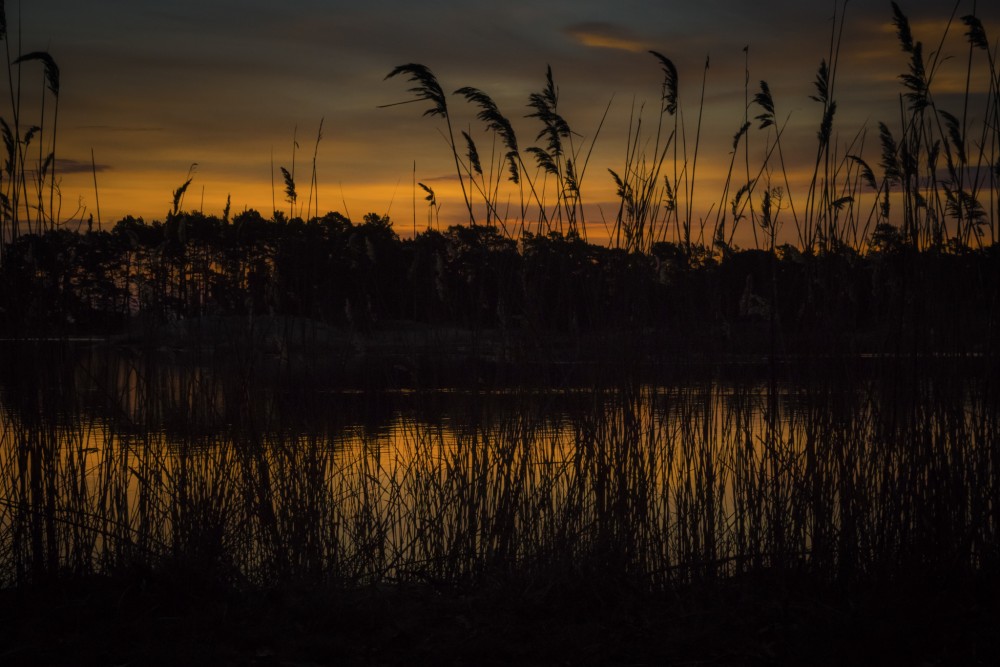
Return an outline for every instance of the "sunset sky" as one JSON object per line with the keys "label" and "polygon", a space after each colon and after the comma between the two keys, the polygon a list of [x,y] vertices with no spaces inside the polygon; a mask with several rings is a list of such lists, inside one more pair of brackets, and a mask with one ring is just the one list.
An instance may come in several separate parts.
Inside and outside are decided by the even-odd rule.
{"label": "sunset sky", "polygon": [[[714,217],[735,134],[744,120],[745,96],[753,97],[762,78],[771,85],[779,117],[792,116],[783,141],[794,177],[813,160],[822,107],[809,99],[820,60],[828,57],[833,16],[843,8],[840,2],[709,0],[678,2],[569,0],[492,3],[447,1],[346,3],[315,0],[263,1],[32,0],[6,3],[11,60],[18,54],[47,49],[61,68],[57,150],[63,220],[97,214],[90,155],[96,162],[101,221],[107,226],[127,214],[162,220],[171,205],[172,194],[197,162],[183,208],[220,215],[229,195],[234,213],[251,207],[271,216],[273,155],[276,207],[287,211],[278,167],[292,168],[293,138],[300,143],[294,160],[300,203],[305,206],[319,120],[325,119],[317,160],[319,209],[339,211],[358,221],[367,212],[389,213],[402,236],[427,223],[427,204],[413,186],[414,177],[437,191],[442,225],[467,219],[441,119],[422,116],[426,103],[379,107],[410,99],[405,79],[382,80],[394,66],[413,62],[429,66],[447,93],[466,85],[486,90],[513,122],[523,147],[534,143],[538,121],[526,118],[528,94],[542,90],[548,64],[560,89],[560,110],[588,150],[609,101],[611,106],[582,183],[592,238],[602,237],[618,206],[608,168],[622,171],[631,109],[645,104],[642,121],[651,127],[657,117],[662,73],[648,49],[657,49],[677,64],[689,152],[693,143],[704,62],[710,56],[696,193],[699,215]],[[877,121],[899,127],[899,74],[907,69],[907,56],[898,48],[889,1],[848,3],[835,95],[839,107],[835,122],[839,151],[867,127],[864,154],[878,164]],[[973,2],[960,2],[943,54],[950,57],[935,82],[935,98],[940,105],[956,104],[964,85],[968,49],[958,17],[975,11]],[[899,2],[927,51],[936,50],[954,5],[935,0]],[[41,65],[30,62],[21,69],[22,127],[37,113],[43,82]],[[448,100],[456,130],[467,129],[485,154],[491,142],[472,107],[455,95]],[[749,133],[750,167],[755,172],[769,136],[755,126]],[[978,12],[992,41],[999,35],[996,6],[981,2]],[[10,99],[5,93],[0,115],[10,118]],[[987,78],[978,72],[972,81],[981,91]],[[746,168],[742,165],[733,180],[746,182]]]}

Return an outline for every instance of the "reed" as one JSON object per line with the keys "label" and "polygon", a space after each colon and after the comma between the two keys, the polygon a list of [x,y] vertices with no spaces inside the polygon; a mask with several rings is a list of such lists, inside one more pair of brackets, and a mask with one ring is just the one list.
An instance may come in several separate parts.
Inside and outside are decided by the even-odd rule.
{"label": "reed", "polygon": [[[648,141],[643,135],[642,105],[632,105],[622,166],[608,168],[618,196],[618,210],[608,228],[611,245],[647,254],[656,243],[675,242],[684,246],[689,255],[721,256],[733,249],[737,226],[749,216],[754,239],[762,225],[771,225],[763,234],[775,248],[780,245],[778,213],[789,211],[799,252],[836,252],[840,247],[866,253],[881,225],[895,226],[914,248],[984,246],[986,234],[994,238],[995,177],[987,167],[994,163],[996,138],[990,120],[996,111],[996,68],[982,21],[972,13],[962,17],[969,49],[964,71],[966,86],[960,109],[948,111],[935,102],[935,80],[949,58],[944,46],[956,20],[957,4],[928,62],[922,42],[916,39],[901,6],[893,2],[891,17],[908,64],[899,78],[903,88],[899,131],[885,118],[878,125],[881,175],[874,172],[875,158],[865,155],[866,128],[861,128],[843,146],[838,145],[836,88],[848,11],[845,2],[836,7],[827,51],[818,67],[812,97],[821,107],[811,174],[804,188],[790,179],[782,137],[791,116],[779,120],[770,88],[765,80],[753,98],[759,128],[769,133],[760,165],[750,165],[750,89],[745,90],[746,109],[733,137],[728,169],[715,204],[705,213],[696,212],[701,128],[709,62],[704,66],[696,121],[691,137],[686,134],[678,71],[671,59],[653,50],[663,70],[659,117]],[[461,158],[453,137],[449,142],[462,183],[481,196],[489,222],[510,230],[585,234],[582,172],[590,153],[571,148],[574,135],[559,104],[558,89],[549,68],[542,90],[528,95],[529,117],[540,121],[539,145],[524,150],[535,159],[535,170],[525,168],[512,124],[487,94],[471,86],[455,91],[479,108],[478,117],[504,149],[493,153],[486,171],[473,135],[464,132],[466,159]],[[428,113],[449,119],[443,91],[425,67],[414,65],[393,72],[409,72],[420,85],[412,90],[418,97],[435,103]],[[506,167],[521,199],[515,215],[499,210],[502,165]],[[990,85],[986,95],[973,95],[971,83],[976,66],[988,69]],[[740,142],[744,143],[746,183],[733,182]],[[521,178],[528,183],[529,198],[538,208],[538,219],[529,220]],[[770,219],[759,219],[758,204],[766,195],[773,205]],[[545,184],[555,183],[555,202],[545,206]],[[981,117],[975,142],[969,140],[971,118]],[[870,208],[862,202],[868,192],[874,194]],[[776,165],[781,180],[770,181]]]}
{"label": "reed", "polygon": [[[317,132],[317,136],[314,147],[314,151],[312,159],[312,167],[309,192],[307,203],[306,218],[308,219],[314,215],[319,217],[318,186],[317,163],[319,145],[322,139],[324,118],[321,118]],[[315,194],[315,207],[313,209],[314,199]]]}
{"label": "reed", "polygon": [[[570,395],[554,391],[472,396],[467,415],[440,422],[395,417],[384,425],[351,421],[321,425],[307,419],[319,397],[305,394],[295,403],[278,403],[253,374],[231,374],[222,368],[168,367],[111,360],[111,367],[85,365],[111,419],[94,422],[71,383],[41,404],[22,385],[22,403],[3,412],[1,568],[6,585],[127,568],[174,568],[238,585],[262,585],[297,580],[363,584],[412,581],[447,586],[490,579],[592,581],[605,576],[655,590],[771,570],[804,572],[821,581],[886,581],[938,572],[943,576],[972,577],[996,563],[997,516],[987,501],[998,485],[995,457],[997,395],[988,374],[938,363],[921,372],[906,359],[885,359],[869,369],[857,364],[789,385],[743,380],[715,382],[692,377],[661,385],[615,384]],[[575,406],[561,418],[552,417],[553,401]],[[434,395],[417,393],[415,400],[429,407]]]}
{"label": "reed", "polygon": [[286,200],[289,204],[289,219],[294,218],[295,216],[295,206],[297,199],[296,185],[292,174],[284,167],[279,167],[285,183],[285,192]]}
{"label": "reed", "polygon": [[[0,4],[0,40],[5,42],[11,122],[1,119],[6,155],[4,172],[0,180],[0,247],[21,234],[22,214],[25,231],[40,233],[59,224],[59,214],[57,198],[56,146],[59,112],[60,70],[53,56],[47,51],[34,51],[12,58],[10,39],[7,29],[6,8]],[[24,127],[22,102],[22,79],[24,66],[35,61],[43,65],[43,86],[40,92],[38,122]],[[29,148],[33,148],[32,141],[38,148],[37,160],[33,166],[29,166]],[[46,102],[51,94],[54,109],[47,113]]]}
{"label": "reed", "polygon": [[450,147],[463,196],[469,215],[470,224],[475,224],[475,217],[470,199],[467,193],[463,170],[460,166],[459,154],[453,131],[445,94],[433,73],[423,65],[411,63],[394,68],[384,79],[402,75],[408,76],[408,80],[417,84],[408,90],[415,95],[417,101],[428,101],[432,103],[431,107],[424,112],[425,116],[441,116],[445,121],[448,133],[447,138]]}
{"label": "reed", "polygon": [[[24,55],[15,60],[13,65],[34,61],[43,63],[46,87],[53,96],[54,104],[52,123],[52,136],[49,153],[45,154],[45,134],[46,122],[45,101],[46,97],[43,92],[40,113],[40,121],[38,135],[39,153],[36,171],[37,218],[39,232],[43,229],[47,216],[49,228],[54,228],[57,222],[57,213],[54,208],[56,176],[56,155],[55,150],[58,122],[60,80],[59,67],[49,53],[36,51]],[[44,204],[44,192],[46,181],[48,181],[49,203],[47,210]]]}
{"label": "reed", "polygon": [[[486,201],[487,213],[503,224],[504,218],[499,211],[499,191],[504,172],[508,174],[509,181],[518,187],[519,201],[519,218],[523,224],[526,214],[526,206],[522,178],[527,180],[533,199],[541,206],[534,184],[522,161],[517,138],[511,123],[500,111],[493,99],[485,92],[472,87],[462,87],[454,93],[465,97],[466,101],[479,107],[477,118],[493,133],[494,139],[499,138],[504,148],[500,155],[491,160],[489,178],[479,191]],[[469,146],[473,146],[472,138],[466,135]]]}
{"label": "reed", "polygon": [[[676,211],[676,204],[673,194],[676,190],[676,177],[672,186],[668,177],[664,176],[663,185],[659,185],[661,172],[676,134],[676,126],[666,140],[662,139],[664,114],[675,115],[677,108],[677,71],[673,63],[662,54],[651,52],[661,62],[664,72],[661,103],[652,156],[648,165],[646,156],[637,154],[641,141],[641,110],[637,119],[633,108],[634,126],[630,120],[624,178],[610,168],[609,172],[616,185],[620,203],[611,235],[614,244],[630,251],[649,252],[653,243],[664,239],[665,229],[656,230],[661,202],[665,207],[665,217]],[[663,229],[669,225],[669,220],[664,220]]]}

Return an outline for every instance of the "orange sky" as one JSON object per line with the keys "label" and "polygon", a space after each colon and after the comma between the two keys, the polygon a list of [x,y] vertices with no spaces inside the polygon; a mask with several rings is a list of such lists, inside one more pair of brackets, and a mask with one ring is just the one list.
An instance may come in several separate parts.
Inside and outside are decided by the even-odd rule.
{"label": "orange sky", "polygon": [[[546,64],[551,65],[560,93],[560,111],[577,134],[575,142],[589,150],[606,106],[609,115],[596,141],[582,188],[592,240],[603,239],[618,207],[609,168],[623,174],[630,116],[644,104],[643,123],[651,128],[657,117],[662,73],[648,49],[660,51],[677,64],[689,159],[693,152],[704,61],[710,56],[697,170],[693,219],[711,224],[717,215],[735,133],[745,119],[761,112],[744,106],[763,78],[771,85],[780,118],[792,116],[783,138],[794,197],[804,198],[823,108],[809,99],[818,65],[829,53],[831,20],[841,3],[761,2],[752,7],[736,0],[705,0],[699,3],[595,2],[507,3],[502,13],[488,3],[425,3],[375,2],[358,5],[302,0],[280,4],[257,2],[147,2],[116,0],[98,3],[34,0],[7,4],[11,54],[47,49],[61,68],[57,151],[63,222],[97,213],[90,151],[96,162],[101,221],[107,226],[127,214],[161,220],[171,206],[171,195],[197,163],[183,208],[219,215],[230,196],[234,213],[250,207],[271,215],[273,157],[276,207],[288,212],[278,167],[295,168],[300,207],[305,208],[319,121],[325,119],[316,163],[320,211],[337,210],[359,221],[367,212],[388,213],[402,236],[427,223],[427,206],[413,177],[436,190],[441,225],[468,220],[441,119],[421,116],[427,103],[377,107],[410,99],[406,80],[382,80],[395,65],[416,61],[431,67],[446,92],[470,85],[488,92],[517,129],[522,150],[536,141],[537,120],[526,118],[528,94],[543,89]],[[896,40],[889,3],[848,4],[836,87],[838,155],[867,127],[863,156],[878,165],[877,121],[899,127],[899,76],[908,63]],[[955,23],[941,53],[948,59],[936,77],[935,100],[960,114],[968,50],[961,23]],[[925,0],[900,4],[911,20],[915,37],[936,50],[952,7]],[[757,171],[772,135],[753,126],[738,153],[731,194]],[[34,62],[21,69],[21,124],[38,117],[43,77]],[[467,130],[487,156],[491,140],[470,106],[456,95],[448,99],[456,132]],[[992,40],[1000,31],[992,6],[978,9]],[[973,73],[973,89],[984,88],[987,72],[981,56]],[[520,194],[504,182],[499,200],[515,207]],[[981,97],[973,97],[970,119],[982,121]],[[754,244],[747,225],[737,231],[737,244]],[[961,2],[956,16],[973,12],[973,2]],[[4,100],[0,115],[10,118],[10,100]]]}

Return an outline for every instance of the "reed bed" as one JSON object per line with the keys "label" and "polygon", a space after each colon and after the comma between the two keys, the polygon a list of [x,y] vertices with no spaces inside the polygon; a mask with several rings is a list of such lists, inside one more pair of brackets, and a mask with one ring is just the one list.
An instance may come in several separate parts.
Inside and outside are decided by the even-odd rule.
{"label": "reed bed", "polygon": [[888,581],[931,573],[962,578],[988,573],[997,565],[997,393],[991,376],[932,362],[934,373],[916,372],[905,360],[883,359],[872,368],[804,383],[689,381],[576,392],[576,409],[555,419],[545,411],[553,392],[515,392],[505,397],[516,408],[493,414],[490,392],[476,396],[475,414],[429,421],[398,414],[378,427],[347,423],[303,430],[292,427],[279,412],[224,411],[204,375],[190,394],[149,393],[147,414],[156,414],[153,404],[202,401],[206,419],[137,422],[123,417],[97,418],[72,397],[58,397],[59,410],[32,397],[52,392],[21,387],[19,402],[7,393],[3,418],[0,571],[5,585],[123,570],[180,570],[242,586],[263,586],[301,580],[353,585],[404,582],[451,586],[502,580],[529,586],[609,579],[655,590],[770,571],[800,572],[821,581]]}
{"label": "reed bed", "polygon": [[[864,252],[873,247],[902,244],[914,248],[983,248],[997,240],[998,83],[995,48],[974,2],[969,13],[960,13],[964,3],[955,2],[940,34],[916,34],[903,8],[891,1],[888,13],[901,52],[897,111],[890,119],[877,119],[877,142],[869,139],[875,127],[841,128],[837,95],[842,74],[842,46],[850,14],[847,2],[834,3],[827,53],[816,53],[818,65],[810,99],[815,103],[816,146],[790,146],[781,139],[790,126],[789,101],[777,99],[764,78],[751,91],[748,48],[743,96],[734,106],[732,150],[715,161],[729,165],[716,193],[706,194],[697,172],[702,156],[702,129],[711,60],[689,82],[669,55],[651,49],[650,71],[658,66],[662,74],[659,107],[644,117],[644,105],[633,103],[628,119],[623,163],[606,167],[617,194],[617,211],[600,212],[600,226],[592,209],[590,222],[613,247],[646,254],[665,242],[681,247],[687,257],[720,257],[733,250],[736,238],[752,239],[753,248],[771,251],[786,243],[804,253]],[[570,128],[571,110],[559,106],[559,89],[550,66],[541,91],[528,94],[529,117],[538,123],[529,131],[541,145],[522,147],[512,118],[505,115],[486,91],[465,85],[452,94],[474,106],[494,151],[482,157],[472,134],[462,131],[467,150],[460,150],[452,129],[460,117],[444,86],[426,64],[410,63],[395,67],[385,78],[407,77],[414,102],[429,103],[423,115],[442,118],[470,225],[492,225],[514,239],[552,234],[588,236],[585,179],[593,150],[607,122],[611,104],[587,136]],[[937,82],[951,76],[965,81],[960,93],[953,93]],[[809,173],[804,178],[790,173],[802,155],[814,155],[799,166]],[[430,192],[431,210],[436,210],[439,200]]]}

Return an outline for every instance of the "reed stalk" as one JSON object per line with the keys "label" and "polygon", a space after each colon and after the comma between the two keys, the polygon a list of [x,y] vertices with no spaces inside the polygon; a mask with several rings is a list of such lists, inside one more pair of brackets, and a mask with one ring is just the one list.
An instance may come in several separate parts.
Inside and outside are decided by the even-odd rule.
{"label": "reed stalk", "polygon": [[416,99],[410,101],[428,101],[432,103],[431,107],[424,112],[425,116],[440,116],[445,120],[447,131],[447,140],[452,153],[456,171],[468,213],[470,224],[475,225],[476,223],[471,201],[467,192],[451,121],[444,92],[433,73],[423,65],[413,63],[398,66],[385,76],[385,80],[401,75],[406,75],[409,81],[417,84],[408,90],[415,95]]}

